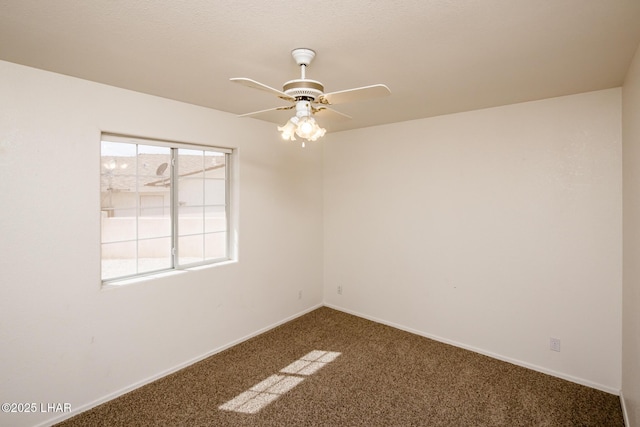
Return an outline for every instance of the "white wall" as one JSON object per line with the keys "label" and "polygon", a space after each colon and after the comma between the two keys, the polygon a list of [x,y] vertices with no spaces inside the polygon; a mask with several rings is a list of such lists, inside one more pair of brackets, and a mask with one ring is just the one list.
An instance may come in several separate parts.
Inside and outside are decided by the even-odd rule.
{"label": "white wall", "polygon": [[[339,133],[325,143],[324,178],[325,246],[325,303],[336,307],[614,393],[618,393],[621,385],[621,208],[621,89],[608,90]],[[549,351],[549,337],[561,338],[561,353]],[[342,296],[335,291],[342,285]]]}
{"label": "white wall", "polygon": [[[308,143],[306,149],[280,141],[274,125],[210,110],[0,61],[0,276],[0,402],[70,403],[74,410],[81,409],[307,310],[322,303],[322,146]],[[100,131],[239,148],[239,262],[182,273],[108,290],[101,289],[100,276]],[[33,425],[50,420],[57,414],[1,414],[0,425]]]}
{"label": "white wall", "polygon": [[[29,68],[0,61],[0,369],[0,402],[70,402],[75,411],[112,396],[322,303],[323,295],[327,304],[616,393],[621,386],[622,211],[621,160],[621,90],[615,89],[327,135],[321,144],[283,144],[270,124]],[[239,148],[239,263],[171,275],[110,290],[100,289],[99,134],[104,131]],[[625,263],[625,362],[622,382],[627,403],[638,420],[638,290],[635,266]],[[638,57],[625,86],[625,156],[639,132],[628,116],[638,116]],[[34,425],[56,417],[47,413],[28,415],[0,414],[0,425]],[[625,196],[634,191],[633,159],[625,160]],[[626,219],[625,249],[639,247],[632,235],[640,226]],[[561,353],[548,351],[549,336],[562,339]],[[633,197],[624,209],[635,209]]]}
{"label": "white wall", "polygon": [[623,100],[623,154],[624,204],[623,219],[624,232],[623,305],[622,377],[622,392],[628,419],[628,426],[640,426],[640,99],[640,46],[626,77],[622,92]]}

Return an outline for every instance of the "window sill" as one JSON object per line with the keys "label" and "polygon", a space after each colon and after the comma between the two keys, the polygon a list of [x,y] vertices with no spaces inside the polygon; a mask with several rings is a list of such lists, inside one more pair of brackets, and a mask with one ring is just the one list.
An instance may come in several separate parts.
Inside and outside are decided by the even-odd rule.
{"label": "window sill", "polygon": [[101,286],[102,290],[118,289],[127,286],[141,283],[154,280],[186,274],[192,271],[199,271],[238,263],[237,259],[224,261],[210,264],[199,265],[180,269],[175,269],[154,273],[147,275],[118,280],[103,282]]}

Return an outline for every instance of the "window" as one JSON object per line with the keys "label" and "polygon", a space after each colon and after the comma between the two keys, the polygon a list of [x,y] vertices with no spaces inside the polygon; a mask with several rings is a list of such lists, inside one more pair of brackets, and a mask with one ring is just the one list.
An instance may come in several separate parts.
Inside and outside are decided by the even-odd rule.
{"label": "window", "polygon": [[219,262],[230,259],[229,218],[229,160],[232,150],[103,134],[101,144],[101,233],[102,281],[111,281],[163,271]]}

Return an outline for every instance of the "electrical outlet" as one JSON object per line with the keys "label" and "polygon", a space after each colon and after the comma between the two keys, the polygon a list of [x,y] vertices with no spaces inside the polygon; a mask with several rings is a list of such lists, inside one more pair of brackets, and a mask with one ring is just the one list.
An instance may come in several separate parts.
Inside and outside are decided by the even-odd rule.
{"label": "electrical outlet", "polygon": [[550,338],[550,350],[558,352],[562,351],[561,350],[561,343],[560,339],[554,338]]}
{"label": "electrical outlet", "polygon": [[298,297],[299,300],[302,299],[302,290],[299,290]]}
{"label": "electrical outlet", "polygon": [[338,286],[337,287],[337,293],[340,295],[342,295],[342,286],[340,285]]}

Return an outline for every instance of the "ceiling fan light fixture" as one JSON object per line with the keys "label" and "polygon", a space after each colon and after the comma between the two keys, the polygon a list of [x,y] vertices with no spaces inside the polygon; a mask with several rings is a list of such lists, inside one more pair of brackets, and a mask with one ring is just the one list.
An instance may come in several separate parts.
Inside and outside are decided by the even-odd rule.
{"label": "ceiling fan light fixture", "polygon": [[301,119],[296,131],[296,133],[299,137],[307,139],[309,141],[316,141],[326,133],[326,129],[320,127],[313,117],[306,117]]}
{"label": "ceiling fan light fixture", "polygon": [[301,118],[297,126],[295,133],[300,137],[309,140],[310,138],[316,131],[319,127],[316,121],[311,117],[306,116]]}
{"label": "ceiling fan light fixture", "polygon": [[[289,121],[283,126],[278,126],[278,130],[284,140],[296,140],[295,135],[308,141],[315,141],[326,134],[326,129],[320,127],[316,121],[312,116],[313,112],[312,111],[310,102],[304,100],[296,102],[296,115],[289,119]],[[304,148],[304,141],[302,145]]]}
{"label": "ceiling fan light fixture", "polygon": [[[309,116],[297,117],[299,116],[294,116],[283,126],[278,126],[277,128],[283,139],[292,141],[296,140],[295,135],[308,141],[316,141],[326,134],[326,129],[320,127],[313,117]],[[302,146],[304,147],[304,141]]]}
{"label": "ceiling fan light fixture", "polygon": [[296,115],[290,119],[288,121],[284,126],[278,126],[277,129],[281,134],[282,138],[285,140],[289,140],[293,141],[296,139],[294,135],[296,132],[299,119]]}
{"label": "ceiling fan light fixture", "polygon": [[324,128],[320,128],[316,123],[316,130],[313,135],[312,133],[310,140],[313,141],[315,141],[320,138],[324,136],[326,132],[326,129]]}

